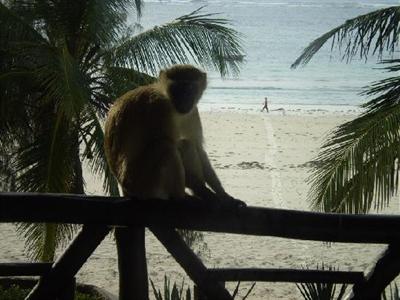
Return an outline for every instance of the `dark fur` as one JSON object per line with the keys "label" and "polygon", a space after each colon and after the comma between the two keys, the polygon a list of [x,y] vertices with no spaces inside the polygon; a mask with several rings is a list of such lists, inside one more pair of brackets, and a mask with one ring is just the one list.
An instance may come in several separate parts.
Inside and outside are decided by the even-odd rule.
{"label": "dark fur", "polygon": [[161,72],[159,79],[156,83],[140,87],[128,92],[116,100],[109,112],[105,126],[105,150],[107,159],[112,171],[121,185],[125,195],[132,195],[143,198],[150,197],[183,197],[185,187],[184,168],[178,147],[180,134],[176,119],[182,114],[186,114],[192,111],[200,98],[206,85],[206,74],[193,67],[186,66],[176,66]]}

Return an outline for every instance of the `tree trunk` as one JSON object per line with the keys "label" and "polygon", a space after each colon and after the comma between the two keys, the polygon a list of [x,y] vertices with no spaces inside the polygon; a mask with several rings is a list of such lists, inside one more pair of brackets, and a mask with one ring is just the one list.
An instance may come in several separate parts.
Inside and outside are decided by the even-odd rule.
{"label": "tree trunk", "polygon": [[44,231],[43,252],[40,259],[43,262],[50,262],[54,261],[55,252],[56,244],[57,224],[51,223],[48,223],[44,224]]}

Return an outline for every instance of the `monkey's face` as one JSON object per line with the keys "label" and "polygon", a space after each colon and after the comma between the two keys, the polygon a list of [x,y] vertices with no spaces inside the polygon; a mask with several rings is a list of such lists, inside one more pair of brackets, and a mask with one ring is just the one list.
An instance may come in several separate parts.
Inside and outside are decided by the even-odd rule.
{"label": "monkey's face", "polygon": [[169,88],[169,95],[173,104],[178,112],[184,114],[189,113],[192,109],[198,102],[201,97],[205,87],[205,84],[200,81],[196,80],[195,81],[191,80],[175,80],[170,83]]}
{"label": "monkey's face", "polygon": [[160,72],[159,80],[167,87],[167,92],[177,112],[184,114],[189,113],[198,102],[202,95],[202,94],[206,87],[207,83],[207,74],[191,65],[176,65]]}

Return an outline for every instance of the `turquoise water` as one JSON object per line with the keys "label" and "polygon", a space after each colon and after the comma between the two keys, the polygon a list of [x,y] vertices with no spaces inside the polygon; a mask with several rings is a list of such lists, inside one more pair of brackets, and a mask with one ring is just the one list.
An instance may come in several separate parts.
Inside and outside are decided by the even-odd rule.
{"label": "turquoise water", "polygon": [[[217,12],[233,21],[232,26],[243,35],[246,62],[237,78],[221,79],[217,73],[209,72],[209,87],[202,100],[202,109],[238,109],[256,111],[261,108],[264,97],[268,96],[272,109],[282,107],[291,110],[333,110],[346,111],[350,110],[367,99],[358,94],[364,86],[372,81],[387,76],[377,67],[375,56],[366,62],[357,58],[349,64],[340,61],[340,51],[330,52],[330,46],[323,48],[307,66],[292,71],[289,67],[308,43],[322,34],[350,18],[381,8],[398,4],[398,1],[387,0],[345,1],[297,1],[265,0],[231,1],[227,0],[203,1],[155,1],[146,2],[141,24],[146,28],[165,23],[179,16],[190,12],[206,4],[205,12]],[[134,21],[133,13],[130,20]]]}

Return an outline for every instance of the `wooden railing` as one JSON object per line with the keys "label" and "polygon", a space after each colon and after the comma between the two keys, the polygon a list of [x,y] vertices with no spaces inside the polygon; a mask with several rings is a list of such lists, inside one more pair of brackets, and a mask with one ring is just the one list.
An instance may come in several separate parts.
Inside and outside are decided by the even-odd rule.
{"label": "wooden railing", "polygon": [[[45,194],[10,194],[2,193],[0,197],[0,222],[44,222],[84,224],[80,232],[57,261],[52,264],[0,264],[0,276],[21,275],[40,275],[41,279],[26,300],[45,299],[56,299],[73,281],[74,276],[92,253],[110,231],[110,225],[127,226],[146,226],[150,229],[182,267],[188,275],[209,299],[231,299],[230,295],[221,282],[232,281],[306,282],[354,284],[349,299],[378,300],[385,287],[400,273],[400,217],[383,215],[361,215],[329,214],[257,207],[237,207],[229,203],[195,199],[171,200],[135,200],[123,198]],[[174,229],[181,229],[279,237],[295,239],[333,242],[389,244],[369,273],[320,270],[274,269],[207,269],[201,261],[186,245]]]}

